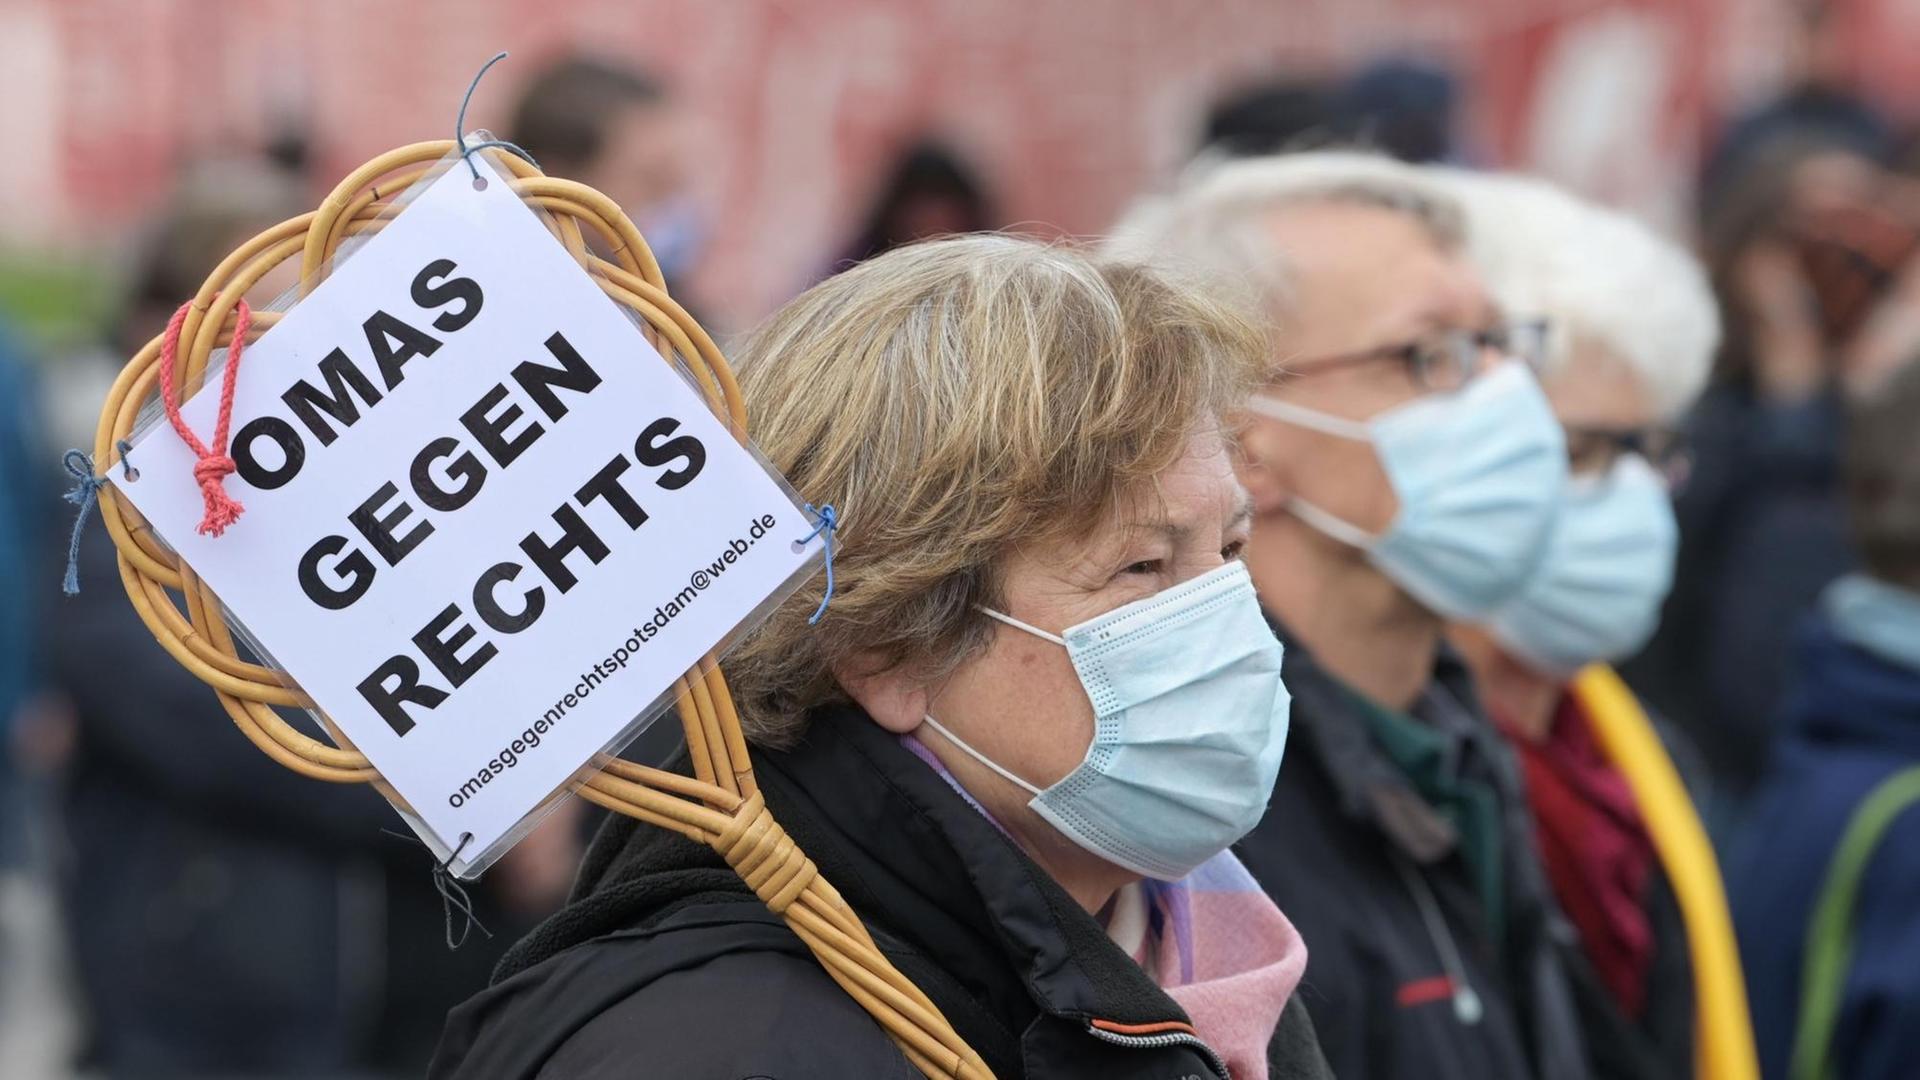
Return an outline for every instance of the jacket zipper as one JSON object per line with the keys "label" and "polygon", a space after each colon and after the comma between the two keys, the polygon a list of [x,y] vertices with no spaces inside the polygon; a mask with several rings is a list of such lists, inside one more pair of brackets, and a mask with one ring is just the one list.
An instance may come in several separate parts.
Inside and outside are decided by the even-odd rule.
{"label": "jacket zipper", "polygon": [[1445,972],[1453,986],[1452,1000],[1456,1017],[1462,1024],[1470,1026],[1478,1024],[1484,1015],[1484,1004],[1470,983],[1456,944],[1429,884],[1417,870],[1395,853],[1392,860],[1399,871],[1420,912],[1423,923]]}
{"label": "jacket zipper", "polygon": [[1197,1036],[1183,1032],[1169,1032],[1150,1035],[1129,1035],[1110,1031],[1088,1024],[1085,1029],[1095,1037],[1108,1043],[1134,1049],[1151,1049],[1182,1045],[1190,1046],[1200,1053],[1223,1080],[1231,1080],[1231,1074],[1225,1061],[1207,1044]]}

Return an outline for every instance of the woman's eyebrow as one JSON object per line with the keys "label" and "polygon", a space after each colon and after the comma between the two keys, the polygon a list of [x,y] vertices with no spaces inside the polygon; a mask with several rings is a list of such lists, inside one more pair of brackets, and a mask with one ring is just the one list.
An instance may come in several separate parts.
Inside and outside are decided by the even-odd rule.
{"label": "woman's eyebrow", "polygon": [[1253,516],[1253,504],[1250,494],[1243,491],[1235,501],[1234,508],[1227,521],[1227,527],[1229,531],[1239,526],[1250,522]]}

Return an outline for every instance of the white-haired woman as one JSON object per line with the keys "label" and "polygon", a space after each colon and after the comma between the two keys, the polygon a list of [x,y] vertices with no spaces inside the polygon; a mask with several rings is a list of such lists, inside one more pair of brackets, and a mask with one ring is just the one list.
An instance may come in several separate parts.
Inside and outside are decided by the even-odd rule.
{"label": "white-haired woman", "polygon": [[1702,269],[1686,252],[1627,217],[1584,203],[1537,179],[1433,170],[1466,210],[1466,253],[1510,317],[1542,319],[1541,382],[1566,433],[1571,475],[1549,543],[1532,578],[1517,596],[1480,625],[1455,625],[1450,635],[1470,664],[1489,712],[1519,751],[1544,862],[1561,905],[1579,931],[1584,964],[1574,964],[1576,992],[1598,1076],[1646,1078],[1700,1076],[1742,1078],[1755,1076],[1751,1029],[1723,888],[1704,830],[1669,757],[1631,692],[1606,665],[1636,653],[1652,634],[1672,580],[1677,534],[1667,486],[1680,467],[1669,429],[1701,391],[1719,336],[1718,315]]}
{"label": "white-haired woman", "polygon": [[[1279,767],[1289,716],[1278,642],[1266,628],[1239,553],[1249,528],[1246,496],[1234,479],[1222,417],[1238,405],[1265,358],[1264,339],[1232,311],[1151,271],[1004,237],[929,242],[883,255],[809,289],[751,338],[738,365],[761,448],[802,493],[841,508],[832,600],[818,626],[808,624],[821,594],[793,596],[725,662],[767,804],[887,949],[999,1077],[1327,1077],[1306,1013],[1289,1002],[1306,960],[1300,937],[1227,849],[1261,818]],[[451,1016],[438,1076],[903,1077],[907,1060],[716,855],[678,836],[615,819],[590,850],[572,904],[507,956],[494,986]]]}

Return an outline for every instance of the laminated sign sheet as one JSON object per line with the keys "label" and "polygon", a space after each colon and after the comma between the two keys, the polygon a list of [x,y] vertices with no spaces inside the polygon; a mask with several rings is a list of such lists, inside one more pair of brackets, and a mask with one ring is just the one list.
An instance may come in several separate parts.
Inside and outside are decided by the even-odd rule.
{"label": "laminated sign sheet", "polygon": [[[244,354],[233,408],[229,491],[246,512],[218,538],[195,532],[204,510],[192,452],[167,423],[154,424],[131,448],[139,479],[115,483],[164,540],[215,590],[231,616],[399,792],[442,855],[458,850],[460,870],[486,864],[512,837],[515,827],[596,753],[631,735],[677,678],[803,576],[822,550],[811,519],[781,481],[731,435],[694,390],[488,165],[480,188],[464,166],[447,170]],[[182,407],[193,431],[213,432],[219,393],[211,388]]]}

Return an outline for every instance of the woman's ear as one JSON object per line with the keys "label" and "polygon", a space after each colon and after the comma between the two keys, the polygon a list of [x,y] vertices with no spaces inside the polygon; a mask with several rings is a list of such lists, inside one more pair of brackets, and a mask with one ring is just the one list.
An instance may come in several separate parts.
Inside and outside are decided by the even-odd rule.
{"label": "woman's ear", "polygon": [[1248,493],[1256,517],[1283,511],[1292,495],[1292,485],[1280,470],[1279,463],[1285,461],[1284,439],[1271,429],[1275,426],[1257,419],[1251,419],[1242,425],[1236,445],[1235,467],[1239,480]]}
{"label": "woman's ear", "polygon": [[880,656],[860,653],[845,664],[834,666],[835,679],[864,711],[881,727],[896,734],[906,734],[918,728],[926,715],[930,698],[926,685],[914,676],[904,664],[889,664]]}

